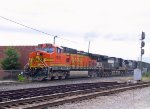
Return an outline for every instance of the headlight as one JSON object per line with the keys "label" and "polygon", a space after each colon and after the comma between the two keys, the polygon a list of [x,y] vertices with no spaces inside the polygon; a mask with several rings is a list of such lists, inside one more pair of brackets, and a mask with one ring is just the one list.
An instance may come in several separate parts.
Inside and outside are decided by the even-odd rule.
{"label": "headlight", "polygon": [[36,55],[39,56],[39,52],[37,52]]}

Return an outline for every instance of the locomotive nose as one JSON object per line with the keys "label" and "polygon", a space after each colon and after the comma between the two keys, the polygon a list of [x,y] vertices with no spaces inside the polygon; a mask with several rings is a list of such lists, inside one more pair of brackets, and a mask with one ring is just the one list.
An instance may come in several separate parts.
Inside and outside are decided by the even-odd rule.
{"label": "locomotive nose", "polygon": [[44,61],[43,60],[43,53],[42,53],[38,51],[37,50],[35,58],[36,62]]}

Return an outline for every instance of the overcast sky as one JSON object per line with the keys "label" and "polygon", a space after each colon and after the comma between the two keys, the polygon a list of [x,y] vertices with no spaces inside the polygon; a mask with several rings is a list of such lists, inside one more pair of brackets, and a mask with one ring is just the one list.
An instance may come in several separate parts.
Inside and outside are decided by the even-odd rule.
{"label": "overcast sky", "polygon": [[[119,57],[126,59],[138,60],[140,52],[140,43],[139,41],[142,30],[146,33],[146,36],[145,43],[146,41],[145,52],[143,59],[146,62],[150,62],[150,15],[150,0],[0,0],[0,16],[2,16],[28,26],[48,33],[52,35],[52,36],[47,35],[34,31],[0,18],[0,45],[35,45],[41,43],[53,43],[53,36],[57,35],[61,38],[56,38],[56,44],[69,47],[74,48],[81,50],[87,51],[88,47],[88,41],[91,41],[90,52],[105,55]],[[62,38],[66,39],[67,40],[60,39]]]}

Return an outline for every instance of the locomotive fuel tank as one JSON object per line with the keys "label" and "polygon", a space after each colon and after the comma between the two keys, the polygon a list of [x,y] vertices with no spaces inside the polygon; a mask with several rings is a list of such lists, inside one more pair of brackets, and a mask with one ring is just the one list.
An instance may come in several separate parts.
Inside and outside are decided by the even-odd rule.
{"label": "locomotive fuel tank", "polygon": [[89,75],[88,76],[88,71],[70,71],[70,78],[75,78],[84,77],[88,77]]}

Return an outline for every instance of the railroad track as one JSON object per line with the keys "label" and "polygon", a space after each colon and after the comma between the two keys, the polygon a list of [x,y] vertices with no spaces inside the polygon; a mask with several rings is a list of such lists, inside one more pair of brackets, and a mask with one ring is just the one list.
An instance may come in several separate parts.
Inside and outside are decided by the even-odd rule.
{"label": "railroad track", "polygon": [[[29,89],[22,89],[22,93],[20,89],[20,95],[21,94],[23,95],[28,93],[28,96],[28,97],[26,96],[22,98],[16,99],[15,94],[10,93],[10,91],[6,92],[2,94],[4,98],[6,93],[11,96],[13,95],[14,96],[10,99],[3,99],[6,101],[1,101],[0,104],[0,108],[5,109],[9,108],[33,109],[38,109],[44,108],[50,106],[54,106],[63,104],[68,102],[72,102],[82,100],[93,98],[99,96],[112,94],[114,93],[132,89],[136,88],[147,87],[145,86],[150,86],[150,83],[148,82],[139,83],[135,84],[131,84],[112,82],[104,82],[102,83],[84,83],[80,84],[62,85],[58,86],[45,87],[37,89],[37,88]],[[53,88],[53,90],[58,90],[50,94],[45,93],[47,94],[40,95],[39,92],[42,92],[42,89],[47,89],[54,87]],[[34,96],[31,96],[33,91],[35,93],[36,89],[38,93],[38,94]],[[43,90],[43,93],[51,90]],[[15,90],[15,92],[19,92],[18,90]],[[28,92],[27,93],[23,93],[26,92]],[[62,90],[64,91],[61,91]]]}
{"label": "railroad track", "polygon": [[85,83],[75,84],[61,85],[55,86],[51,86],[36,88],[21,89],[17,90],[4,91],[0,91],[0,102],[5,101],[7,101],[19,99],[32,97],[39,96],[49,95],[53,94],[62,93],[73,91],[80,90],[84,90],[88,89],[97,88],[103,87],[117,85],[122,83],[112,82],[98,82],[96,83]]}

